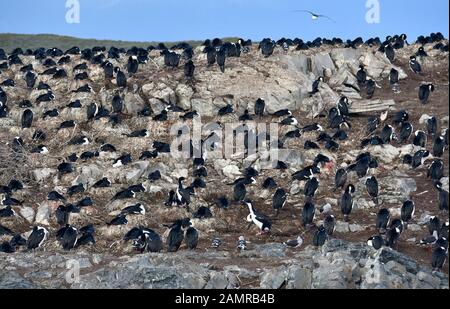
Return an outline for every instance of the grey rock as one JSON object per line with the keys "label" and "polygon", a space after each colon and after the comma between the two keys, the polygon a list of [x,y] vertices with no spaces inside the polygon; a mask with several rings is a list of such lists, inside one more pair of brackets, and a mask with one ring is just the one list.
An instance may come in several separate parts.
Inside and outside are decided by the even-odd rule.
{"label": "grey rock", "polygon": [[271,258],[277,258],[284,257],[285,255],[286,248],[283,244],[279,243],[267,243],[269,244],[256,245],[253,251],[257,252],[260,257]]}
{"label": "grey rock", "polygon": [[[448,276],[442,273],[433,273],[431,269],[420,265],[407,256],[387,248],[377,251],[364,244],[352,243],[330,238],[321,249],[309,246],[295,253],[295,257],[291,259],[280,253],[282,244],[255,245],[252,254],[246,257],[241,255],[261,267],[255,270],[248,266],[224,266],[223,270],[217,269],[216,262],[231,264],[231,255],[226,252],[212,251],[203,253],[180,250],[176,255],[163,253],[157,254],[144,254],[118,257],[104,254],[88,255],[82,252],[68,252],[63,255],[41,251],[31,253],[19,252],[14,255],[7,255],[0,253],[0,268],[4,270],[0,275],[0,288],[92,288],[96,289],[111,288],[150,288],[189,289],[212,288],[225,289],[240,288],[242,278],[252,282],[252,287],[276,289],[285,287],[290,289],[327,288],[399,289],[410,288],[448,288]],[[78,261],[82,271],[80,281],[71,283],[66,281],[67,265],[68,261]],[[283,266],[274,266],[270,264],[282,258]],[[183,265],[178,262],[183,259]]]}
{"label": "grey rock", "polygon": [[422,283],[428,284],[431,288],[436,289],[438,289],[439,288],[441,284],[441,280],[436,276],[432,274],[422,271],[421,271],[417,273],[417,280],[421,282]]}
{"label": "grey rock", "polygon": [[291,195],[295,195],[299,193],[300,193],[301,189],[299,185],[299,181],[295,180],[294,180],[291,185],[290,189],[290,193]]}
{"label": "grey rock", "polygon": [[358,232],[366,230],[364,229],[366,228],[362,226],[357,224],[350,224],[349,227],[350,232]]}
{"label": "grey rock", "polygon": [[124,108],[123,112],[129,115],[135,115],[145,107],[145,103],[143,99],[138,95],[140,94],[127,92],[124,97]]}
{"label": "grey rock", "polygon": [[254,271],[244,268],[242,268],[236,265],[231,265],[229,266],[225,266],[224,269],[227,273],[231,273],[236,274],[241,278],[252,278],[258,276],[258,274]]}
{"label": "grey rock", "polygon": [[348,273],[349,269],[345,269],[340,265],[332,265],[334,266],[329,265],[323,266],[323,264],[320,268],[314,269],[313,274],[313,282],[312,287],[315,289],[345,289],[350,287],[346,278],[345,273],[349,274]]}
{"label": "grey rock", "polygon": [[167,104],[159,99],[155,98],[150,98],[148,101],[151,108],[155,115],[156,114],[160,114],[167,106]]}
{"label": "grey rock", "polygon": [[51,209],[49,205],[45,202],[39,206],[36,214],[35,221],[36,223],[45,225],[49,225],[49,222],[51,213]]}
{"label": "grey rock", "polygon": [[411,259],[391,249],[387,248],[383,248],[380,252],[378,258],[378,259],[381,263],[386,264],[390,261],[394,261],[401,265],[403,265],[407,271],[413,274],[417,274],[419,267],[417,263]]}
{"label": "grey rock", "polygon": [[186,281],[184,285],[188,288],[193,289],[201,289],[205,288],[206,282],[203,277],[197,275],[193,275],[189,274],[190,275],[185,274],[187,275],[183,275],[183,279]]}
{"label": "grey rock", "polygon": [[337,49],[333,49],[330,53],[330,55],[336,66],[339,68],[343,67],[344,65],[349,67],[352,71],[352,72],[356,72],[360,64],[359,58],[360,58],[362,53],[360,50],[354,49],[349,49],[339,48]]}
{"label": "grey rock", "polygon": [[290,289],[309,289],[311,288],[312,280],[312,274],[310,270],[302,268],[294,265],[289,268],[288,273],[288,277],[287,288]]}
{"label": "grey rock", "polygon": [[393,146],[389,144],[381,146],[374,146],[370,147],[370,151],[372,155],[380,159],[383,163],[387,163],[387,164],[391,163],[400,156],[401,153],[401,149]]}
{"label": "grey rock", "polygon": [[201,98],[193,97],[191,100],[191,106],[192,110],[196,110],[199,113],[204,116],[212,116],[216,115],[219,109],[214,106],[212,102],[212,98]]}
{"label": "grey rock", "polygon": [[221,272],[215,272],[213,273],[212,273],[208,282],[205,288],[208,289],[224,289],[228,286],[228,282],[227,278],[225,274]]}
{"label": "grey rock", "polygon": [[37,169],[33,170],[33,175],[36,181],[40,182],[46,179],[57,173],[56,169],[48,168],[39,168],[41,169]]}
{"label": "grey rock", "polygon": [[273,269],[268,270],[264,272],[261,276],[261,278],[260,287],[264,289],[278,289],[283,286],[286,280],[288,272],[286,268],[284,266],[280,266],[280,267]]}
{"label": "grey rock", "polygon": [[222,170],[223,175],[231,179],[234,179],[241,175],[243,174],[240,171],[238,166],[234,165],[227,165],[229,166],[225,166]]}
{"label": "grey rock", "polygon": [[3,289],[34,289],[39,287],[37,286],[30,281],[20,276],[18,273],[10,271],[4,271],[0,272],[0,288]]}
{"label": "grey rock", "polygon": [[349,230],[349,223],[347,222],[337,221],[335,227],[335,231],[338,233],[347,233]]}
{"label": "grey rock", "polygon": [[379,184],[382,189],[383,187],[383,194],[381,197],[381,201],[390,201],[396,204],[401,203],[410,198],[411,193],[417,191],[417,186],[416,181],[412,178],[403,178],[398,176],[396,177],[385,177],[379,180]]}
{"label": "grey rock", "polygon": [[336,69],[332,59],[331,58],[329,53],[327,52],[316,53],[312,58],[313,72],[315,76],[323,76],[324,70],[328,70],[333,73],[334,73]]}
{"label": "grey rock", "polygon": [[86,165],[82,166],[80,175],[75,178],[72,182],[72,185],[84,184],[82,185],[86,188],[87,188],[95,184],[98,180],[102,178],[103,174],[103,172],[98,166],[94,164],[89,164],[91,165]]}
{"label": "grey rock", "polygon": [[408,230],[415,232],[420,231],[421,231],[421,229],[420,225],[416,224],[408,224]]}
{"label": "grey rock", "polygon": [[33,223],[34,219],[35,213],[34,209],[30,207],[22,207],[20,210],[20,215],[24,218],[30,223]]}
{"label": "grey rock", "polygon": [[445,189],[448,193],[449,187],[449,177],[444,177],[439,181],[441,181],[444,191]]}
{"label": "grey rock", "polygon": [[426,124],[429,118],[430,119],[431,117],[433,117],[427,114],[422,114],[419,120],[420,125],[421,124]]}
{"label": "grey rock", "polygon": [[192,88],[184,84],[179,84],[176,89],[175,92],[178,99],[178,106],[182,108],[182,109],[189,110],[191,107],[191,99],[194,94],[194,92]]}
{"label": "grey rock", "polygon": [[[170,88],[165,85],[166,84],[160,83],[162,84],[157,85],[157,89],[152,91],[150,95],[155,98],[158,99],[167,104],[176,104],[176,95],[174,91]],[[144,94],[146,90],[144,89],[145,85],[143,87]]]}

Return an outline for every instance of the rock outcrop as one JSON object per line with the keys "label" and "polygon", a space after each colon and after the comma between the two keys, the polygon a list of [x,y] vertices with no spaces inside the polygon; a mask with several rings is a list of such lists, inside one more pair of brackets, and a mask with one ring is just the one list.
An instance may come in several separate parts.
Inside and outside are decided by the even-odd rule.
{"label": "rock outcrop", "polygon": [[79,252],[73,254],[25,253],[14,255],[1,255],[0,266],[3,270],[0,274],[0,288],[70,288],[93,289],[116,288],[135,289],[140,288],[199,289],[235,289],[239,288],[298,289],[380,289],[384,288],[397,289],[448,289],[448,277],[441,273],[432,272],[429,268],[423,267],[409,257],[387,248],[377,251],[365,245],[348,243],[332,238],[322,249],[309,246],[302,250],[288,249],[283,245],[269,243],[262,246],[257,245],[237,255],[232,253],[221,251],[210,251],[205,253],[191,252],[180,252],[176,254],[147,254],[117,257],[105,254],[90,254]]}

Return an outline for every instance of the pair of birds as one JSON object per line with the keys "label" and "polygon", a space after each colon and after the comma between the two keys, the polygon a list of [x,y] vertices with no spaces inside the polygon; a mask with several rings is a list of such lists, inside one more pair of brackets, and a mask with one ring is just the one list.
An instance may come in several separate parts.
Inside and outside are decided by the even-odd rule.
{"label": "pair of birds", "polygon": [[144,206],[140,203],[139,203],[132,205],[128,206],[121,210],[120,214],[107,223],[108,226],[113,226],[124,225],[128,224],[127,214],[128,215],[145,215],[146,211]]}
{"label": "pair of birds", "polygon": [[135,227],[125,234],[126,235],[122,239],[126,242],[131,240],[134,248],[142,253],[146,251],[149,252],[160,252],[163,248],[163,243],[161,238],[158,233],[151,229],[146,228],[139,226],[140,227]]}
{"label": "pair of birds", "polygon": [[[180,247],[184,239],[188,249],[193,250],[197,247],[199,239],[199,232],[194,228],[192,223],[189,218],[184,219],[179,219],[170,225],[163,225],[170,229],[166,239],[167,251],[170,252],[176,252]],[[135,227],[128,231],[122,239],[126,242],[131,241],[134,248],[142,253],[143,252],[161,252],[163,249],[163,242],[160,236],[154,230],[138,226],[140,227]],[[217,247],[221,245],[219,239]]]}
{"label": "pair of birds", "polygon": [[[243,251],[247,249],[247,241],[246,241],[244,236],[239,236],[239,237],[236,243],[236,247],[239,251]],[[216,237],[212,239],[211,246],[212,248],[217,249],[221,246],[222,242],[220,238]]]}
{"label": "pair of birds", "polygon": [[[57,231],[57,238],[60,242],[61,246],[66,250],[70,250],[76,246],[85,245],[89,243],[96,243],[93,237],[94,231],[94,227],[91,225],[82,228],[78,231],[75,227],[68,225]],[[35,226],[32,231],[27,240],[22,243],[27,245],[26,246],[28,250],[36,249],[41,247],[45,240],[47,240],[49,236],[49,231],[44,227],[39,226]],[[17,236],[12,239],[17,239]]]}
{"label": "pair of birds", "polygon": [[[312,242],[314,246],[319,247],[323,246],[329,237],[334,233],[336,220],[334,216],[330,214],[327,214],[323,222],[323,224],[318,227],[314,233],[313,240]],[[283,243],[288,247],[295,248],[300,248],[303,244],[303,239],[300,235],[295,239],[289,240]]]}
{"label": "pair of birds", "polygon": [[167,252],[177,252],[184,239],[189,250],[193,250],[197,247],[199,239],[199,233],[194,227],[190,219],[184,219],[182,220],[178,220],[174,222],[171,226],[167,226],[170,230],[166,240],[167,248]]}
{"label": "pair of birds", "polygon": [[375,92],[375,89],[377,86],[374,80],[368,78],[364,65],[360,65],[356,75],[358,85],[360,89],[365,88],[366,90],[366,94],[368,99],[372,98]]}

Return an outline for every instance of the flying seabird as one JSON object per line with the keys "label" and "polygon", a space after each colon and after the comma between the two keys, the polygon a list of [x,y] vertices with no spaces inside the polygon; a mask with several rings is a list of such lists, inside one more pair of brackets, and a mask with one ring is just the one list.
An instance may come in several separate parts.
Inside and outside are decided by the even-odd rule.
{"label": "flying seabird", "polygon": [[295,10],[292,12],[305,12],[310,14],[313,21],[314,20],[318,20],[320,18],[324,18],[328,19],[333,22],[336,23],[333,19],[325,15],[317,14],[308,10]]}

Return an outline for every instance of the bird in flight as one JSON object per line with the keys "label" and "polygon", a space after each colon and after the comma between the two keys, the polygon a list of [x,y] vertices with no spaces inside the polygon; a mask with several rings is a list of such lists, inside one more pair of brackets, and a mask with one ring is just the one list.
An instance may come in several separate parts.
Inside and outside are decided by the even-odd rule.
{"label": "bird in flight", "polygon": [[316,20],[320,18],[324,18],[328,19],[333,22],[336,22],[333,19],[325,15],[322,15],[314,13],[308,10],[295,10],[292,12],[305,12],[310,14],[313,20]]}

